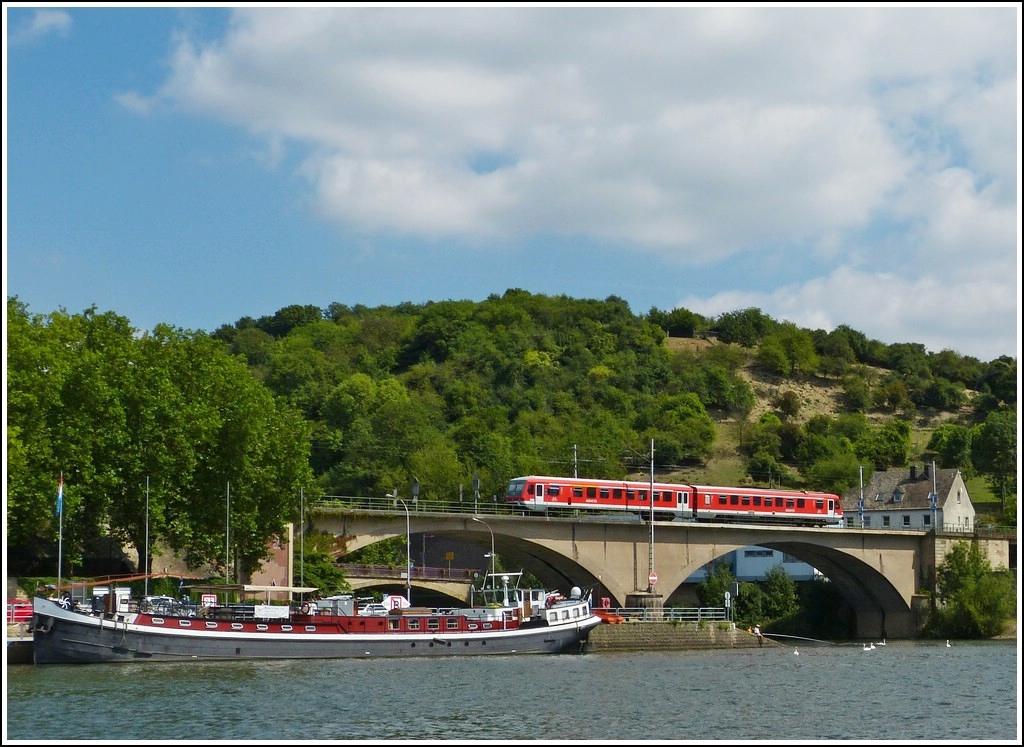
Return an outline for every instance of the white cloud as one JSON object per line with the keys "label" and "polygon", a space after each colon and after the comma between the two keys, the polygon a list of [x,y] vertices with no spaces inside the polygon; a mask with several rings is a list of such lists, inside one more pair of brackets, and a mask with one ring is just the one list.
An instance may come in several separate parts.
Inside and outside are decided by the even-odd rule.
{"label": "white cloud", "polygon": [[[688,308],[724,311],[755,304],[780,317],[814,308],[835,324],[868,320],[898,338],[921,340],[920,324],[954,331],[970,320],[1004,334],[1017,276],[1008,259],[1016,253],[1019,82],[1017,76],[1019,9],[1011,7],[867,7],[840,8],[392,8],[236,9],[226,36],[210,44],[182,38],[160,98],[186,110],[241,126],[274,149],[297,146],[319,215],[346,228],[434,238],[524,240],[535,234],[571,235],[689,263],[709,264],[743,256],[737,272],[758,271],[759,256],[788,251],[795,286],[761,295],[720,293],[682,301]],[[950,297],[980,301],[974,306],[949,303]]]}
{"label": "white cloud", "polygon": [[72,20],[69,14],[60,10],[37,10],[27,22],[14,30],[11,41],[16,42],[29,42],[50,34],[55,34],[59,36],[67,36],[70,32]]}

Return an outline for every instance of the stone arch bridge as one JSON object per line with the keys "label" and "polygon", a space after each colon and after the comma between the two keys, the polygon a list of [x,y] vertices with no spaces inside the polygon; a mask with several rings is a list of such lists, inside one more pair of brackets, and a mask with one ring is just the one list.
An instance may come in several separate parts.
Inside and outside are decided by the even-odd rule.
{"label": "stone arch bridge", "polygon": [[[655,522],[653,547],[654,565],[658,578],[654,592],[666,599],[695,572],[726,553],[754,545],[785,552],[819,569],[840,591],[856,616],[855,635],[861,638],[916,638],[925,601],[922,593],[934,586],[935,570],[952,544],[975,536],[903,531]],[[318,507],[307,517],[313,531],[334,536],[334,554],[339,557],[390,537],[406,535],[407,531],[452,537],[494,548],[497,555],[527,570],[551,588],[594,587],[594,598],[611,597],[613,606],[627,606],[626,597],[650,591],[648,580],[652,544],[650,524],[639,519],[603,516],[540,517],[500,514],[474,514],[416,511],[411,518],[404,512],[374,509]],[[994,567],[1009,567],[1009,540],[980,540]]]}

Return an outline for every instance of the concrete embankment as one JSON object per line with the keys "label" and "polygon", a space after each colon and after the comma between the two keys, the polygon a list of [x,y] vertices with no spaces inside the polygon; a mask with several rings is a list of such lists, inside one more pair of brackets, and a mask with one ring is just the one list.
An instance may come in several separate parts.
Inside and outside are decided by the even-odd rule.
{"label": "concrete embankment", "polygon": [[[754,635],[729,623],[714,622],[701,624],[693,622],[628,622],[621,624],[602,624],[590,632],[588,649],[593,652],[606,651],[655,650],[721,649],[758,647],[758,640]],[[780,644],[765,639],[764,646],[776,646]]]}

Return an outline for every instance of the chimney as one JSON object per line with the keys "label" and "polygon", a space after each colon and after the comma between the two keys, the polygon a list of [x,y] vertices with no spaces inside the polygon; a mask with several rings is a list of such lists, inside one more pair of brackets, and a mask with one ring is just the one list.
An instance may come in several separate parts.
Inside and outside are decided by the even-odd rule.
{"label": "chimney", "polygon": [[917,479],[917,470],[916,465],[911,465],[910,468],[909,480],[913,481]]}

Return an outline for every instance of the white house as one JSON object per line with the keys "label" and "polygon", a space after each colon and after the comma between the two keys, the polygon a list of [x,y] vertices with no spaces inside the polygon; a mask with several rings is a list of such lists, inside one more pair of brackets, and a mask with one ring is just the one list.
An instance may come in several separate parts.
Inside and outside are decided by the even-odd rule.
{"label": "white house", "polygon": [[[812,566],[789,554],[781,551],[757,546],[750,546],[725,554],[714,561],[715,564],[722,563],[729,565],[737,581],[760,581],[764,579],[766,572],[774,566],[781,565],[784,571],[795,581],[806,581],[818,579],[823,575]],[[701,583],[708,578],[711,568],[706,566],[687,577],[686,583]]]}
{"label": "white house", "polygon": [[928,530],[934,527],[947,532],[973,532],[975,520],[975,511],[959,469],[935,469],[933,465],[925,465],[921,471],[912,465],[908,470],[887,470],[874,473],[861,492],[861,487],[852,488],[841,497],[846,526],[850,528]]}

